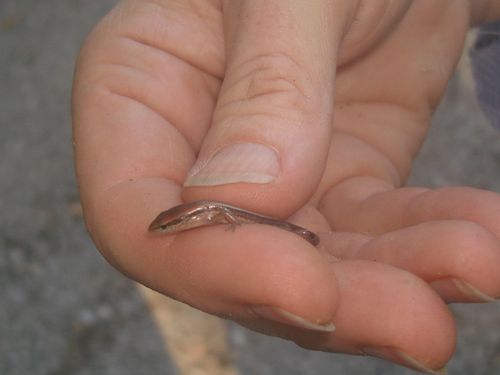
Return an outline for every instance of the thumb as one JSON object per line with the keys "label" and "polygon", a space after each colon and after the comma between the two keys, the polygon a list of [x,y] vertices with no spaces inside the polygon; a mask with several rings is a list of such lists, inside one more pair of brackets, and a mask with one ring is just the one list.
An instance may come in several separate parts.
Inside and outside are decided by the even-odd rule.
{"label": "thumb", "polygon": [[276,216],[287,216],[305,204],[314,192],[324,170],[330,139],[337,49],[347,18],[349,1],[320,0],[312,2],[300,0],[226,0],[223,5],[226,51],[226,73],[214,113],[212,125],[205,139],[197,160],[186,180],[183,194],[185,200],[206,199],[223,200],[245,207],[251,202],[250,208]]}

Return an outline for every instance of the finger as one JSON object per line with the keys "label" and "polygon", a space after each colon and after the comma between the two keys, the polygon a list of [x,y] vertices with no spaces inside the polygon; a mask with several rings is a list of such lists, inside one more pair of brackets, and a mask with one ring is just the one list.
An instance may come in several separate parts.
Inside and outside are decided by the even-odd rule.
{"label": "finger", "polygon": [[[217,74],[223,66],[219,59],[223,51],[209,48],[200,49],[196,56],[191,49],[184,49],[174,42],[173,38],[186,39],[197,45],[203,42],[217,47],[217,38],[207,22],[194,22],[191,29],[183,28],[181,34],[175,25],[181,22],[167,2],[160,3],[165,7],[158,10],[158,2],[144,1],[139,6],[124,2],[108,15],[93,32],[81,52],[74,85],[74,132],[77,169],[83,200],[91,202],[87,197],[98,195],[100,191],[133,178],[156,176],[179,182],[183,181],[186,172],[192,164],[194,155],[210,119],[219,85]],[[160,34],[155,24],[165,27]],[[207,14],[215,13],[210,9],[205,9]],[[197,111],[187,110],[193,106],[197,107]],[[202,42],[199,35],[204,35]]]}
{"label": "finger", "polygon": [[223,2],[226,44],[226,72],[211,126],[197,160],[185,183],[184,196],[186,200],[205,198],[222,200],[276,216],[288,216],[307,201],[319,180],[325,164],[330,135],[335,63],[339,41],[354,2],[321,0],[312,4],[297,0],[291,1],[238,0]]}
{"label": "finger", "polygon": [[452,315],[438,296],[423,281],[409,273],[384,265],[372,262],[354,261],[336,262],[334,268],[339,285],[341,303],[336,313],[334,321],[337,328],[327,345],[333,350],[354,353],[360,350],[365,353],[392,361],[408,367],[431,373],[435,373],[444,366],[453,353],[456,340],[456,332]]}
{"label": "finger", "polygon": [[353,243],[352,234],[324,234],[321,239],[324,247],[333,255],[342,259],[361,259],[382,262],[410,272],[430,283],[446,302],[490,302],[500,296],[500,248],[498,240],[489,232],[482,227],[472,222],[450,220],[424,223],[384,234],[374,238],[366,236],[356,236],[357,243]]}
{"label": "finger", "polygon": [[500,238],[500,219],[498,215],[500,208],[500,195],[493,192],[467,187],[449,187],[432,190],[421,188],[405,188],[395,189],[388,183],[375,178],[366,178],[360,177],[350,179],[345,181],[329,191],[322,200],[321,209],[334,229],[340,231],[360,231],[365,233],[380,234],[402,228],[429,221],[452,220],[458,220],[471,221],[482,226],[495,235],[495,237]]}
{"label": "finger", "polygon": [[[224,226],[204,227],[170,236],[156,235],[146,232],[150,219],[149,215],[131,216],[128,211],[140,212],[140,207],[154,208],[155,204],[168,200],[168,188],[163,180],[156,180],[156,192],[151,188],[153,181],[137,181],[132,185],[117,187],[113,192],[113,198],[102,202],[102,214],[95,222],[100,227],[113,225],[113,230],[120,235],[106,237],[106,241],[100,244],[104,249],[118,249],[119,253],[108,251],[119,259],[118,267],[131,277],[160,292],[209,313],[234,319],[266,319],[315,331],[331,331],[333,327],[331,323],[338,303],[336,280],[325,257],[300,236],[268,225],[243,225],[231,232]],[[148,194],[143,193],[148,188]]]}
{"label": "finger", "polygon": [[[105,242],[119,234],[112,222],[102,226],[95,225],[102,213],[103,202],[113,198],[113,189],[130,185],[132,192],[135,181],[144,180],[152,185],[142,184],[145,195],[157,192],[160,179],[165,179],[166,199],[156,207],[149,205],[138,207],[128,202],[123,202],[128,211],[127,215],[152,218],[165,207],[180,202],[180,186],[195,158],[195,154],[210,120],[220,82],[217,74],[222,74],[223,62],[219,59],[224,53],[217,32],[216,11],[207,5],[200,16],[192,9],[176,7],[173,2],[144,1],[140,2],[122,2],[92,32],[81,52],[75,77],[73,101],[73,125],[77,174],[86,221],[96,243]],[[190,22],[191,28],[182,27],[187,18]],[[190,110],[194,106],[198,111]],[[189,40],[190,44],[181,42]]]}
{"label": "finger", "polygon": [[321,333],[295,329],[262,321],[248,320],[241,322],[245,326],[261,332],[287,338],[306,348],[325,351],[339,352],[357,355],[370,355],[385,359],[416,370],[437,374],[450,358],[454,350],[456,339],[456,333],[453,318],[446,306],[436,293],[423,281],[410,273],[380,263],[365,261],[343,261],[332,263],[332,269],[338,282],[340,303],[335,314],[334,323],[337,329],[331,333]]}

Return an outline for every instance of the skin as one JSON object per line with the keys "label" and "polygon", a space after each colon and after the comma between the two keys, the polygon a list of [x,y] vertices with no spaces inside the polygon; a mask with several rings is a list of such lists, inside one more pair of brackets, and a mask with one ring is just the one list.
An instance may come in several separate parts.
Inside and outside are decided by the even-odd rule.
{"label": "skin", "polygon": [[[469,26],[500,18],[500,4],[496,1],[456,0],[380,1],[320,0],[311,3],[298,0],[140,0],[123,1],[97,25],[82,48],[74,83],[74,135],[77,173],[87,226],[99,250],[113,265],[135,280],[206,312],[230,318],[258,331],[287,338],[307,348],[355,354],[366,352],[408,366],[429,371],[443,367],[453,354],[456,338],[454,320],[446,302],[480,302],[500,296],[500,196],[492,192],[462,187],[432,189],[403,187],[432,117],[461,53]],[[201,228],[171,236],[152,236],[146,229],[157,213],[182,202],[202,199],[220,200],[245,209],[288,220],[322,234],[320,252],[294,234],[264,225],[243,225],[232,233],[219,226]],[[270,184],[241,183],[182,187],[189,170],[225,145],[249,142],[269,145],[279,156],[279,176]],[[336,331],[328,334],[277,322],[256,307],[273,306],[320,325],[335,324]],[[398,352],[414,359],[413,365]]]}

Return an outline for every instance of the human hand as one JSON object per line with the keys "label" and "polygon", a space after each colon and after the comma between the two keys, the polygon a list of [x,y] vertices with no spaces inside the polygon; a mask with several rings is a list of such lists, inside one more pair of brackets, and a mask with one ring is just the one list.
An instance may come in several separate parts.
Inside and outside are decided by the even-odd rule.
{"label": "human hand", "polygon": [[[401,364],[429,371],[442,367],[452,354],[455,342],[454,321],[444,302],[462,301],[477,302],[500,296],[498,194],[465,188],[430,190],[401,187],[427,131],[431,115],[458,60],[471,17],[481,20],[481,6],[470,9],[466,2],[428,0],[364,2],[346,0],[296,1],[123,1],[94,31],[81,52],[74,89],[74,128],[77,171],[87,226],[98,248],[109,261],[131,277],[156,290],[212,314],[229,317],[256,330],[288,338],[307,348],[380,356]],[[173,236],[151,236],[145,231],[150,221],[162,210],[182,202],[206,198],[220,200],[242,207],[291,220],[323,234],[320,252],[293,234],[267,226],[247,225],[229,233],[220,227],[203,228]]]}

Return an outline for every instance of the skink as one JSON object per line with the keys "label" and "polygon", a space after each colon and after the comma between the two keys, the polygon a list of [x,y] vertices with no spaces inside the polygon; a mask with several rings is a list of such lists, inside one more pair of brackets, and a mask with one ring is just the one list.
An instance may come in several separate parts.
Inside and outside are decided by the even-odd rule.
{"label": "skink", "polygon": [[314,246],[319,245],[319,237],[314,233],[304,228],[288,222],[249,211],[217,201],[202,200],[176,206],[161,213],[153,220],[149,227],[149,231],[163,233],[174,233],[208,225],[225,224],[229,224],[232,229],[242,224],[253,223],[271,225],[294,233],[302,237]]}

